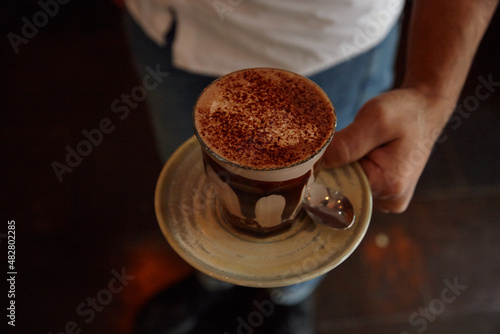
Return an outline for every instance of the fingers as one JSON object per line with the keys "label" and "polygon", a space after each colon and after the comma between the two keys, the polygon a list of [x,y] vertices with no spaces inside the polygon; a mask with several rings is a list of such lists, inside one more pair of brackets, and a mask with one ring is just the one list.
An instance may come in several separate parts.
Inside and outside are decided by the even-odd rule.
{"label": "fingers", "polygon": [[431,107],[424,98],[410,90],[395,90],[379,96],[367,102],[361,109],[351,125],[336,134],[325,154],[324,159],[326,167],[336,167],[356,161],[360,162],[369,180],[374,201],[374,207],[380,211],[397,213],[402,212],[406,209],[413,195],[417,183],[428,159],[434,141],[434,137],[431,132],[436,128]]}
{"label": "fingers", "polygon": [[371,151],[376,148],[397,138],[397,133],[394,131],[398,129],[394,119],[389,119],[390,115],[385,112],[383,104],[377,99],[373,99],[364,105],[356,117],[353,123],[344,129],[335,134],[333,139],[326,151],[324,159],[326,167],[336,167],[359,160]]}
{"label": "fingers", "polygon": [[[418,166],[409,165],[403,160],[405,147],[398,140],[393,140],[391,136],[380,136],[380,138],[371,137],[370,130],[363,131],[355,125],[342,131],[336,143],[331,147],[330,160],[326,160],[326,167],[334,167],[355,161],[359,161],[369,181],[373,196],[375,209],[384,212],[400,213],[406,210],[412,197],[419,173]],[[375,125],[371,129],[379,129]]]}
{"label": "fingers", "polygon": [[413,181],[398,174],[384,169],[369,157],[366,157],[360,160],[360,163],[365,172],[369,181],[372,192],[373,201],[373,205],[376,210],[386,213],[401,213],[406,210],[412,198],[415,187],[415,183]]}

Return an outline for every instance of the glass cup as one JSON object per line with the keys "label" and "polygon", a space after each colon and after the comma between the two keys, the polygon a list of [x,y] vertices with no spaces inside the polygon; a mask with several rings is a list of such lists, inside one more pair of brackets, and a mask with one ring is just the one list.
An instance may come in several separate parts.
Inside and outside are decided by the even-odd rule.
{"label": "glass cup", "polygon": [[206,87],[198,99],[193,112],[194,131],[201,146],[205,171],[209,179],[215,186],[223,221],[238,230],[259,236],[275,235],[289,228],[300,211],[309,185],[313,183],[321,168],[322,157],[334,134],[336,122],[335,110],[325,92],[311,80],[292,72],[270,68],[252,68],[234,72],[221,77]]}

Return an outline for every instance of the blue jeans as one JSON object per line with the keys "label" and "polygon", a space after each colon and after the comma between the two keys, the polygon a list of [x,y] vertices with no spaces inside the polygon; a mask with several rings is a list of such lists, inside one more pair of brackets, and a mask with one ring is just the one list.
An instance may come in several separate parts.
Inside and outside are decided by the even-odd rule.
{"label": "blue jeans", "polygon": [[[141,79],[148,75],[147,68],[170,73],[160,84],[148,92],[147,99],[160,156],[163,162],[167,161],[171,154],[185,141],[193,135],[191,118],[194,105],[201,91],[216,78],[194,74],[175,68],[172,64],[171,47],[175,33],[175,28],[168,34],[166,46],[160,47],[146,36],[139,26],[134,22],[130,15],[126,15],[124,22],[137,72]],[[336,109],[337,117],[337,129],[340,130],[352,122],[357,112],[364,103],[373,97],[391,88],[393,84],[395,58],[399,39],[399,25],[396,25],[382,42],[371,50],[324,71],[310,76],[328,95]],[[321,281],[322,277],[293,286],[276,289],[271,293],[279,304],[293,304],[310,295]],[[201,281],[213,289],[219,284],[209,277],[201,275]],[[221,288],[226,288],[227,283],[220,282]]]}

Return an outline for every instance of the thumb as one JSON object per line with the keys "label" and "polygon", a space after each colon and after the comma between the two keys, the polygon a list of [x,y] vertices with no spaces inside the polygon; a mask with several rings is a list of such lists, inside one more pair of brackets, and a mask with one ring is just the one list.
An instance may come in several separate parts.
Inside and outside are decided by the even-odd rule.
{"label": "thumb", "polygon": [[324,163],[325,167],[337,167],[356,161],[367,153],[364,148],[354,142],[359,137],[357,128],[351,125],[335,134],[330,144],[327,148],[324,157]]}
{"label": "thumb", "polygon": [[337,167],[360,160],[362,158],[378,147],[392,140],[391,135],[387,130],[383,131],[379,131],[383,128],[378,121],[374,121],[375,115],[372,108],[366,105],[360,111],[352,123],[342,130],[335,134],[324,155],[324,161],[325,167]]}

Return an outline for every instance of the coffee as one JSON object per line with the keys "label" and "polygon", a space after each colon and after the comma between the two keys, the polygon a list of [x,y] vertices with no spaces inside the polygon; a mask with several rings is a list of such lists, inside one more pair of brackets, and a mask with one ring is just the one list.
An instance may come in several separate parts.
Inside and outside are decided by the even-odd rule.
{"label": "coffee", "polygon": [[310,157],[330,139],[334,122],[333,108],[327,96],[317,85],[294,73],[272,69],[254,69],[241,71],[222,77],[206,88],[197,103],[194,116],[196,129],[200,137],[210,150],[223,159],[241,166],[258,169],[283,168],[300,162]]}
{"label": "coffee", "polygon": [[314,182],[322,155],[333,135],[336,120],[333,106],[325,93],[313,82],[297,74],[282,70],[266,68],[257,68],[238,71],[219,78],[206,88],[198,99],[193,116],[195,131],[204,151],[203,155],[207,174],[217,185],[225,217],[231,224],[239,228],[263,234],[274,231],[291,222],[298,212],[308,184]]}

